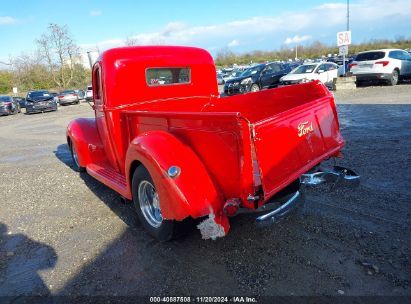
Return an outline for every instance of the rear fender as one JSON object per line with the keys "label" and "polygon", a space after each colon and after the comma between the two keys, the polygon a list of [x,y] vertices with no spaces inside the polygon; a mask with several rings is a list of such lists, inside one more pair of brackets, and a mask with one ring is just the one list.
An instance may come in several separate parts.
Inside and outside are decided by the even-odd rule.
{"label": "rear fender", "polygon": [[[165,219],[182,220],[190,216],[194,218],[202,217],[208,215],[209,219],[205,221],[206,230],[215,228],[220,231],[220,235],[209,236],[209,238],[213,238],[217,236],[223,236],[228,232],[229,226],[227,217],[223,214],[222,210],[224,203],[223,197],[218,190],[204,165],[191,148],[183,143],[172,134],[162,131],[150,131],[135,138],[131,143],[128,149],[126,157],[126,172],[129,172],[127,179],[127,184],[131,185],[132,172],[130,172],[134,162],[137,161],[146,167],[152,177],[159,195],[162,214]],[[179,174],[174,178],[169,176],[167,172],[171,166],[177,166],[180,170]],[[204,237],[203,230],[199,227]],[[206,224],[212,222],[211,226]]]}
{"label": "rear fender", "polygon": [[104,161],[104,154],[101,141],[99,135],[97,128],[96,123],[94,118],[78,118],[70,122],[67,128],[67,135],[68,145],[74,145],[78,156],[79,166],[86,167],[90,163]]}

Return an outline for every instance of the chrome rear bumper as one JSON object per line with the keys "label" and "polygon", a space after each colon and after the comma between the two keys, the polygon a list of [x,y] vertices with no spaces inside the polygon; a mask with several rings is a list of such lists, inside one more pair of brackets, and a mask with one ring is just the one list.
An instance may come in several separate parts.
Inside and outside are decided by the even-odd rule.
{"label": "chrome rear bumper", "polygon": [[303,204],[303,197],[300,191],[296,191],[291,197],[290,199],[283,204],[277,208],[265,214],[261,215],[256,218],[257,223],[265,223],[269,222],[272,223],[276,222],[280,219],[282,218],[293,210],[298,206]]}
{"label": "chrome rear bumper", "polygon": [[360,182],[360,176],[356,174],[353,170],[339,166],[334,166],[331,168],[321,168],[315,172],[303,174],[300,178],[301,184],[311,186],[315,186],[326,183],[331,183],[337,187],[349,187],[354,188],[359,186]]}

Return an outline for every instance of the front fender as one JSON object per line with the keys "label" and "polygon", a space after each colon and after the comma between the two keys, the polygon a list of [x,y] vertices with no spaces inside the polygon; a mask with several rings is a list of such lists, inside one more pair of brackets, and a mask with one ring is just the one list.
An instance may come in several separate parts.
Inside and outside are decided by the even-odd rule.
{"label": "front fender", "polygon": [[80,166],[85,167],[90,163],[99,161],[104,159],[103,151],[101,142],[97,128],[96,123],[94,118],[78,118],[70,122],[67,128],[67,135],[68,145],[72,144],[75,146]]}
{"label": "front fender", "polygon": [[[164,131],[150,131],[135,138],[131,143],[128,149],[126,157],[126,172],[129,172],[128,177],[128,185],[131,185],[131,178],[130,169],[136,160],[146,167],[152,177],[159,195],[161,208],[163,217],[167,219],[182,220],[189,216],[196,218],[209,215],[214,219],[217,224],[222,225],[226,234],[229,228],[228,220],[222,211],[224,200],[220,192],[207,171],[204,165],[192,149],[173,135]],[[168,177],[167,170],[172,166],[178,166],[181,170],[180,174],[174,178]]]}

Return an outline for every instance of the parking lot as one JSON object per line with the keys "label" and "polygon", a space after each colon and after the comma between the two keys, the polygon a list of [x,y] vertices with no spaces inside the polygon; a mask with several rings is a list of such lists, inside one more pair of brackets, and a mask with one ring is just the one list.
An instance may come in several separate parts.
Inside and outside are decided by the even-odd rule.
{"label": "parking lot", "polygon": [[411,84],[402,84],[394,87],[374,86],[335,92],[342,132],[347,144],[344,150],[345,158],[338,162],[355,170],[361,175],[362,183],[357,190],[305,189],[306,203],[295,215],[272,226],[263,228],[256,227],[251,215],[240,215],[231,219],[231,231],[226,237],[213,241],[203,241],[197,228],[176,241],[161,243],[151,238],[139,224],[130,205],[124,204],[116,193],[87,175],[74,172],[71,168],[72,163],[65,137],[65,128],[70,120],[77,117],[93,117],[93,111],[87,103],[62,107],[56,112],[28,115],[22,114],[0,118],[0,296],[16,296],[24,294],[87,295],[217,295],[251,295],[262,296],[283,295],[370,295],[411,296],[411,204],[411,149]]}

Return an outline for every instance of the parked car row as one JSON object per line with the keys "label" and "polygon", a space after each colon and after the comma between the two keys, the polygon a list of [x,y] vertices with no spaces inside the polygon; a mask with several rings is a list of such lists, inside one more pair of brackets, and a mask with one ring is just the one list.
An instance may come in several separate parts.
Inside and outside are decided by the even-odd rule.
{"label": "parked car row", "polygon": [[19,102],[11,97],[10,96],[6,96],[2,95],[4,96],[0,96],[0,115],[7,115],[16,114],[21,112],[21,108]]}
{"label": "parked car row", "polygon": [[57,111],[59,105],[79,104],[81,100],[88,100],[92,99],[92,87],[88,86],[86,90],[64,90],[58,93],[54,92],[50,92],[47,90],[40,90],[28,91],[26,98],[22,97],[0,96],[0,115],[7,115],[20,113],[22,108],[26,108],[26,114],[53,111]]}
{"label": "parked car row", "polygon": [[387,83],[389,85],[395,85],[401,81],[407,79],[411,79],[411,54],[405,50],[395,49],[381,49],[362,52],[355,55],[349,56],[344,60],[341,56],[337,56],[314,60],[310,60],[304,63],[294,62],[287,63],[275,62],[255,65],[243,71],[240,75],[229,78],[225,78],[221,75],[217,75],[218,84],[224,84],[224,94],[230,95],[248,92],[254,92],[266,88],[272,88],[280,86],[296,84],[317,80],[321,81],[330,89],[334,88],[335,80],[341,76],[345,76],[348,71],[356,78],[356,84],[359,86],[366,82],[375,81]]}
{"label": "parked car row", "polygon": [[297,64],[293,63],[271,62],[271,63],[258,64],[249,68],[245,70],[238,76],[227,80],[224,85],[224,94],[231,95],[240,93],[251,92],[255,92],[267,88],[272,88],[278,86],[280,78],[290,72]]}

